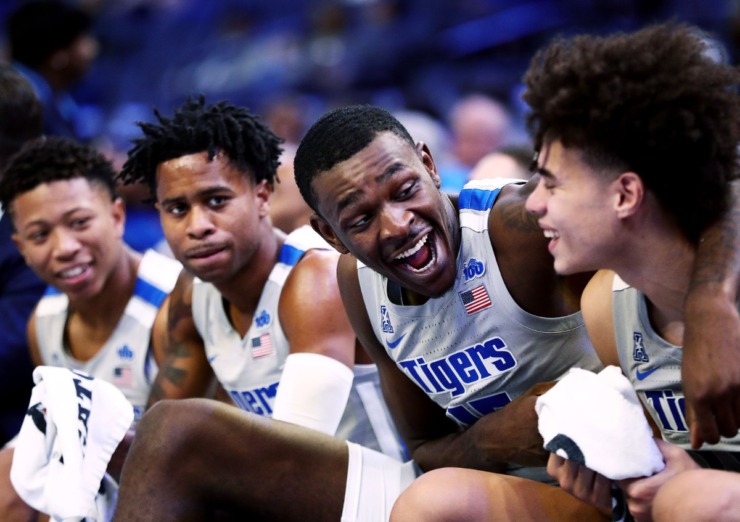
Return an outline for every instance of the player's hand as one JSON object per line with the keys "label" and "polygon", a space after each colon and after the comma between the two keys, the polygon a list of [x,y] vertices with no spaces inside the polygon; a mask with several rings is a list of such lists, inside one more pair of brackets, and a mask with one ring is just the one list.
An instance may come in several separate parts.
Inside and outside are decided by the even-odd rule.
{"label": "player's hand", "polygon": [[688,453],[679,447],[656,438],[656,443],[664,458],[666,466],[663,470],[649,477],[622,480],[616,482],[625,493],[628,509],[637,522],[650,522],[652,518],[651,513],[653,501],[659,488],[671,478],[685,471],[699,468],[698,464],[690,457]]}
{"label": "player's hand", "polygon": [[559,483],[561,488],[580,500],[595,507],[609,516],[612,510],[611,495],[611,480],[592,470],[573,461],[562,458],[554,453],[550,453],[546,471]]}
{"label": "player's hand", "polygon": [[682,384],[685,397],[692,446],[697,449],[703,442],[716,443],[721,435],[728,437],[734,437],[740,428],[740,345],[740,318],[736,304],[719,291],[714,292],[705,284],[698,289],[690,292],[686,298],[684,340],[682,370]]}

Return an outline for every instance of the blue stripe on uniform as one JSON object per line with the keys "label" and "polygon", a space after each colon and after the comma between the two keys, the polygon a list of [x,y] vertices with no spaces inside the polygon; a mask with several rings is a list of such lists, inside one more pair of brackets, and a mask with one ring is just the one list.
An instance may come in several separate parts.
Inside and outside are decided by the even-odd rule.
{"label": "blue stripe on uniform", "polygon": [[461,423],[469,426],[475,423],[479,419],[470,412],[463,406],[459,405],[447,409],[448,416],[451,416],[457,420]]}
{"label": "blue stripe on uniform", "polygon": [[140,278],[137,278],[133,294],[158,308],[167,295],[167,292],[162,290],[148,282]]}
{"label": "blue stripe on uniform", "polygon": [[305,250],[301,250],[297,248],[290,245],[284,244],[281,250],[278,262],[290,266],[294,266],[298,262],[305,252]]}
{"label": "blue stripe on uniform", "polygon": [[49,296],[59,295],[63,292],[60,291],[56,288],[50,285],[46,287],[46,289],[44,293],[44,297]]}
{"label": "blue stripe on uniform", "polygon": [[501,189],[487,190],[471,188],[467,188],[462,190],[459,195],[458,206],[460,210],[467,209],[472,210],[483,211],[491,208],[500,190]]}

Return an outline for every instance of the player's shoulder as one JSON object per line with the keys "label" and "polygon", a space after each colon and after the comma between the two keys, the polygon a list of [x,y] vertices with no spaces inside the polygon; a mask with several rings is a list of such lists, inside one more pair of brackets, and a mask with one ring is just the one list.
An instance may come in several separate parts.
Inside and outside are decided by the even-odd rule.
{"label": "player's shoulder", "polygon": [[340,254],[315,231],[307,224],[293,231],[287,236],[280,253],[279,262],[293,267],[290,277],[294,279],[300,277],[309,277],[313,273],[317,274],[330,272],[335,275],[338,260]]}
{"label": "player's shoulder", "polygon": [[175,259],[154,250],[149,249],[144,254],[139,265],[138,273],[138,277],[167,292],[171,291],[174,287],[182,270],[182,265]]}

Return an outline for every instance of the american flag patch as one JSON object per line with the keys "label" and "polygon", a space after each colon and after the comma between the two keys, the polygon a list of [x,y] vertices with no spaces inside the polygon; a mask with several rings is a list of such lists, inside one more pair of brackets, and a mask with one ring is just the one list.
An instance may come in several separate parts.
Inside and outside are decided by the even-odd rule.
{"label": "american flag patch", "polygon": [[113,384],[117,386],[128,387],[132,385],[133,381],[132,369],[128,366],[122,366],[114,368]]}
{"label": "american flag patch", "polygon": [[252,339],[252,357],[255,358],[264,356],[269,355],[273,353],[273,348],[270,334],[267,333]]}
{"label": "american flag patch", "polygon": [[493,305],[492,304],[486,289],[484,285],[481,285],[473,289],[460,293],[461,299],[467,314],[471,315],[476,313]]}

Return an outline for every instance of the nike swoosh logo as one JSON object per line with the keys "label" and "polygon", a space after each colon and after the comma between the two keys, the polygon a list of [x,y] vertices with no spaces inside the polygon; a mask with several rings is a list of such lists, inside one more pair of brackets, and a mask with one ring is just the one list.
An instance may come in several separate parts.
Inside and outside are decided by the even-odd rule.
{"label": "nike swoosh logo", "polygon": [[214,361],[218,356],[218,354],[217,354],[215,355],[214,355],[210,357],[208,357],[208,359],[209,363]]}
{"label": "nike swoosh logo", "polygon": [[643,380],[656,371],[659,368],[653,368],[642,373],[639,369],[636,372],[636,376],[639,381]]}
{"label": "nike swoosh logo", "polygon": [[404,334],[394,341],[390,341],[386,338],[385,342],[388,347],[388,348],[392,349],[396,348],[405,336],[407,334]]}

